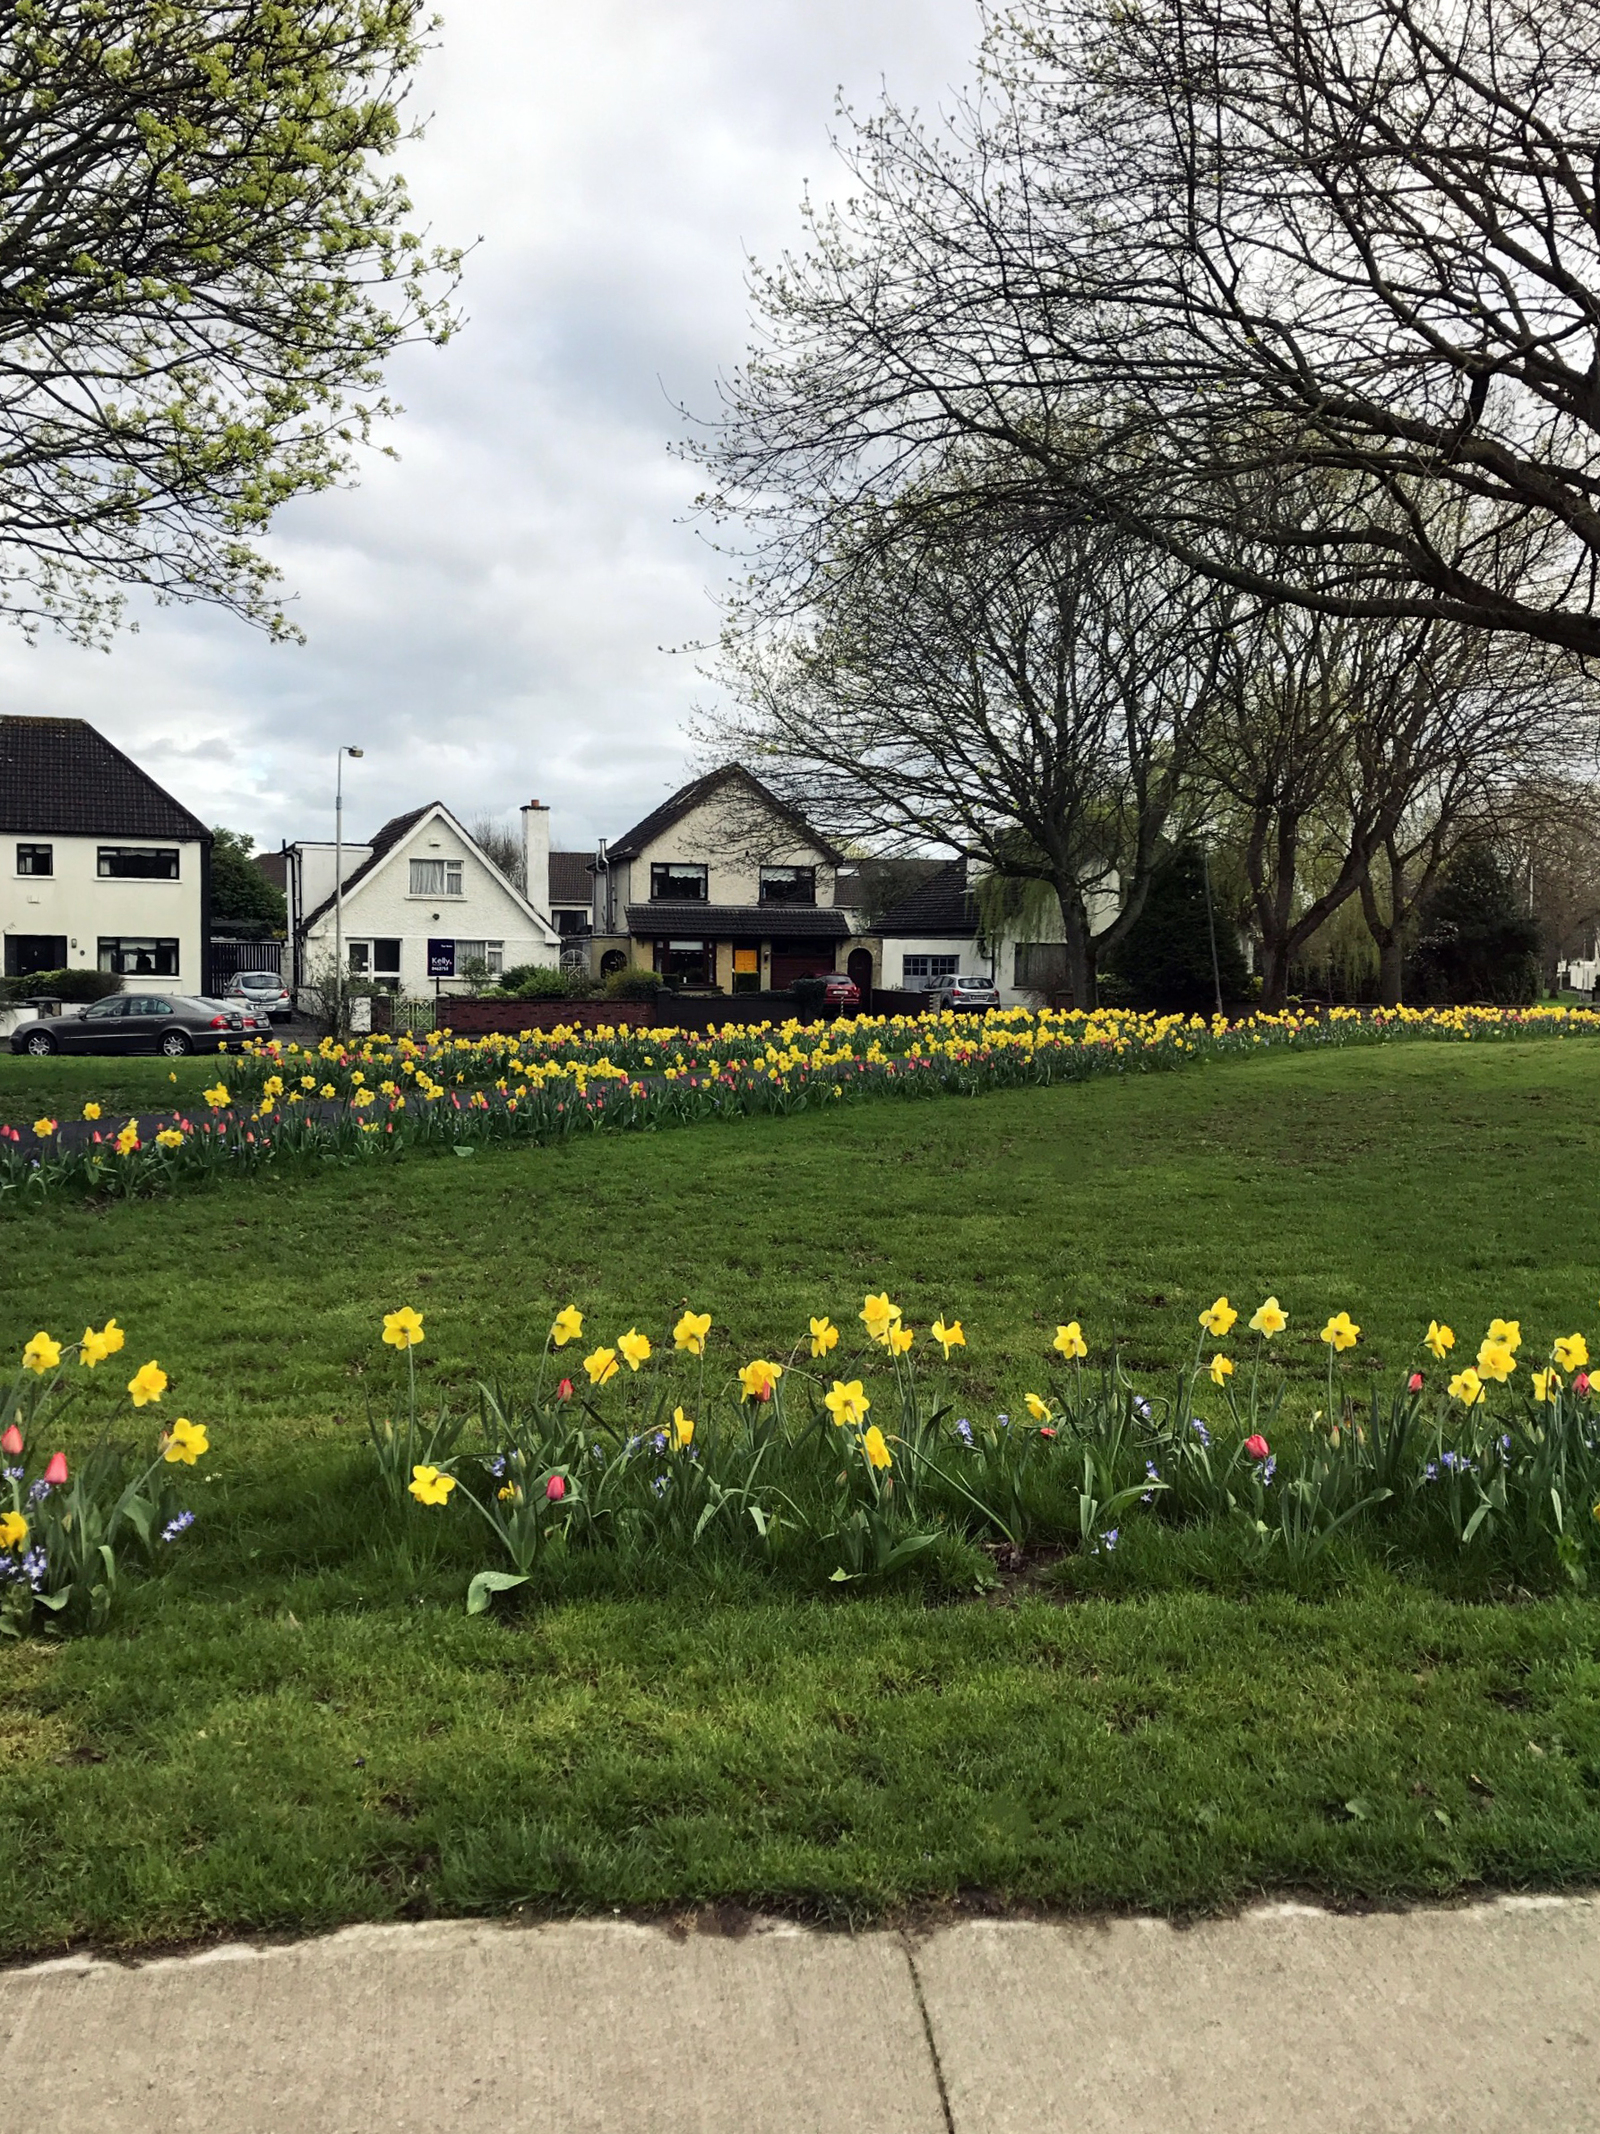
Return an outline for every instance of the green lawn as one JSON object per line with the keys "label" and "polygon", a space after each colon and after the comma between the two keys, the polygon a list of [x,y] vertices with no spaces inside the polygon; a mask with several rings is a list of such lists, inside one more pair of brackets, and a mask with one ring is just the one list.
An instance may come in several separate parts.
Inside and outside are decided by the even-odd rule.
{"label": "green lawn", "polygon": [[[119,1316],[135,1363],[156,1355],[174,1378],[166,1406],[208,1422],[216,1453],[181,1572],[134,1595],[112,1636],[0,1655],[0,1820],[11,1864],[0,1898],[0,1950],[44,1949],[84,1935],[115,1943],[444,1907],[659,1905],[732,1895],[857,1917],[978,1887],[1040,1902],[1212,1905],[1270,1886],[1374,1895],[1592,1877],[1600,1863],[1600,1604],[1577,1598],[1466,1608],[1365,1561],[1325,1600],[1177,1592],[1058,1605],[1037,1597],[928,1608],[903,1598],[800,1600],[728,1570],[638,1598],[598,1592],[499,1623],[462,1617],[463,1545],[432,1528],[424,1555],[355,1546],[371,1500],[360,1453],[367,1392],[387,1400],[400,1367],[376,1339],[380,1312],[413,1301],[428,1314],[421,1369],[429,1390],[528,1362],[556,1305],[576,1299],[597,1331],[663,1327],[685,1299],[717,1316],[731,1360],[786,1350],[814,1311],[850,1320],[866,1287],[889,1286],[919,1328],[941,1309],[961,1313],[972,1347],[952,1370],[971,1413],[1044,1382],[1050,1332],[1069,1313],[1143,1372],[1188,1357],[1198,1309],[1223,1288],[1248,1310],[1271,1288],[1293,1315],[1285,1352],[1315,1398],[1323,1317],[1344,1307],[1364,1326],[1361,1371],[1408,1368],[1429,1315],[1448,1316],[1473,1342],[1491,1315],[1521,1316],[1532,1344],[1600,1320],[1585,1206],[1600,1147],[1600,1048],[1544,1042],[1307,1054],[964,1102],[952,1099],[272,1178],[161,1202],[28,1214],[2,1224],[9,1342]],[[44,1064],[0,1058],[0,1117],[39,1095]]]}

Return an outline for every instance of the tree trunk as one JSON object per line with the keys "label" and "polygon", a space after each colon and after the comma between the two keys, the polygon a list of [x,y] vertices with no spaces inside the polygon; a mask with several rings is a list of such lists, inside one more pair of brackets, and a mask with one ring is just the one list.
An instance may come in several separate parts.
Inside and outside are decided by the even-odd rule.
{"label": "tree trunk", "polygon": [[1390,874],[1390,916],[1386,922],[1379,907],[1369,865],[1360,878],[1359,891],[1365,924],[1379,952],[1379,1005],[1392,1008],[1402,1005],[1405,955],[1405,935],[1408,916],[1404,860],[1391,845],[1387,848]]}
{"label": "tree trunk", "polygon": [[1069,984],[1075,1009],[1089,1011],[1097,1006],[1095,955],[1090,943],[1090,933],[1082,896],[1075,880],[1059,878],[1054,884],[1062,916]]}

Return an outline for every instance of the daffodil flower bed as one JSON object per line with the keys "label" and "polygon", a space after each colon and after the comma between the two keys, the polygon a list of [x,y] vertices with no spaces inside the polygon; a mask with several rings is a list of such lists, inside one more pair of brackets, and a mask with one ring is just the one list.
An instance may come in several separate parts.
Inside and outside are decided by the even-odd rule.
{"label": "daffodil flower bed", "polygon": [[469,1613],[597,1551],[627,1563],[706,1550],[832,1587],[866,1587],[906,1572],[969,1588],[994,1582],[995,1565],[1055,1553],[1066,1565],[1105,1564],[1137,1534],[1152,1548],[1187,1526],[1226,1530],[1273,1578],[1301,1576],[1340,1536],[1411,1537],[1450,1549],[1484,1581],[1586,1584],[1600,1541],[1600,1389],[1591,1388],[1585,1335],[1558,1335],[1537,1367],[1524,1364],[1519,1322],[1495,1319],[1470,1362],[1450,1370],[1457,1336],[1436,1319],[1419,1340],[1419,1361],[1386,1396],[1354,1397],[1341,1375],[1362,1331],[1342,1310],[1323,1324],[1327,1403],[1298,1428],[1283,1422],[1284,1377],[1272,1348],[1291,1316],[1275,1295],[1255,1308],[1245,1345],[1233,1339],[1240,1312],[1222,1295],[1200,1315],[1195,1356],[1173,1385],[1140,1389],[1114,1352],[1097,1358],[1079,1321],[1062,1322],[1020,1414],[960,1415],[947,1368],[969,1339],[961,1320],[945,1312],[923,1334],[885,1292],[867,1295],[849,1332],[824,1313],[780,1356],[716,1361],[713,1315],[686,1309],[670,1329],[628,1328],[584,1351],[586,1315],[573,1303],[554,1316],[538,1376],[523,1389],[481,1385],[476,1415],[418,1416],[415,1351],[425,1338],[424,1317],[410,1306],[385,1317],[383,1339],[408,1359],[406,1414],[372,1426],[380,1477],[405,1520],[465,1520],[490,1561],[469,1581]]}
{"label": "daffodil flower bed", "polygon": [[734,1025],[702,1035],[667,1028],[528,1031],[516,1036],[376,1036],[358,1043],[251,1044],[204,1093],[206,1113],[101,1129],[99,1104],[82,1107],[89,1136],[66,1144],[55,1116],[0,1130],[0,1205],[17,1205],[63,1193],[103,1198],[144,1194],[256,1171],[288,1161],[374,1161],[411,1149],[450,1149],[467,1156],[482,1146],[807,1111],[883,1097],[968,1096],[1278,1052],[1425,1040],[1474,1043],[1600,1035],[1600,1014],[1586,1008],[1371,1010],[1252,1017],[1240,1022],[1106,1010],[1090,1013],[1002,1009],[982,1016],[861,1017],[814,1025]]}
{"label": "daffodil flower bed", "polygon": [[[0,1499],[10,1506],[0,1514],[0,1636],[17,1637],[40,1629],[56,1634],[102,1629],[111,1613],[133,1544],[144,1571],[159,1572],[196,1515],[178,1501],[176,1473],[193,1468],[210,1449],[206,1428],[182,1416],[159,1430],[153,1455],[143,1460],[121,1435],[120,1402],[114,1398],[86,1455],[70,1463],[59,1445],[42,1458],[48,1430],[75,1402],[88,1407],[96,1397],[91,1374],[125,1347],[125,1333],[113,1317],[101,1328],[86,1327],[78,1343],[61,1343],[42,1329],[26,1342],[18,1372],[0,1397]],[[158,1406],[169,1387],[168,1376],[154,1359],[136,1369],[125,1390],[135,1412]]]}

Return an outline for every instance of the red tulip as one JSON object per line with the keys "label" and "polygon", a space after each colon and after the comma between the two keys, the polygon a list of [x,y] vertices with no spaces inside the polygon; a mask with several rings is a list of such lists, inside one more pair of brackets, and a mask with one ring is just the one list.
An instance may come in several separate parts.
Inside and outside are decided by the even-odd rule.
{"label": "red tulip", "polygon": [[1412,1393],[1417,1393],[1423,1390],[1424,1383],[1423,1374],[1419,1371],[1414,1371],[1408,1381],[1408,1390]]}
{"label": "red tulip", "polygon": [[56,1486],[65,1484],[68,1479],[68,1465],[64,1454],[59,1451],[52,1455],[45,1468],[42,1479],[47,1485]]}
{"label": "red tulip", "polygon": [[573,1385],[570,1378],[562,1378],[557,1389],[557,1397],[562,1400],[569,1400],[573,1394]]}
{"label": "red tulip", "polygon": [[1054,1439],[1057,1435],[1056,1429],[1047,1426],[1042,1426],[1039,1430],[1038,1434],[1041,1438],[1050,1439]]}
{"label": "red tulip", "polygon": [[1578,1372],[1573,1381],[1573,1391],[1580,1395],[1587,1395],[1590,1390],[1591,1381],[1588,1372]]}
{"label": "red tulip", "polygon": [[0,1446],[7,1454],[14,1455],[21,1453],[24,1448],[24,1441],[21,1433],[15,1424],[11,1424],[0,1438]]}
{"label": "red tulip", "polygon": [[1256,1461],[1264,1461],[1270,1456],[1268,1442],[1259,1434],[1253,1434],[1245,1440],[1243,1448],[1248,1457]]}
{"label": "red tulip", "polygon": [[548,1500],[554,1502],[560,1501],[566,1494],[566,1483],[564,1477],[559,1474],[553,1474],[547,1483],[546,1494]]}

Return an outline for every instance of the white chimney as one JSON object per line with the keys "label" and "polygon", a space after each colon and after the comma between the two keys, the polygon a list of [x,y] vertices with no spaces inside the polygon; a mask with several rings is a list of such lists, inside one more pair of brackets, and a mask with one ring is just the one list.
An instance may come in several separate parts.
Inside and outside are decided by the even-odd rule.
{"label": "white chimney", "polygon": [[522,807],[526,876],[526,893],[528,900],[539,913],[548,919],[550,912],[550,809],[535,799]]}

